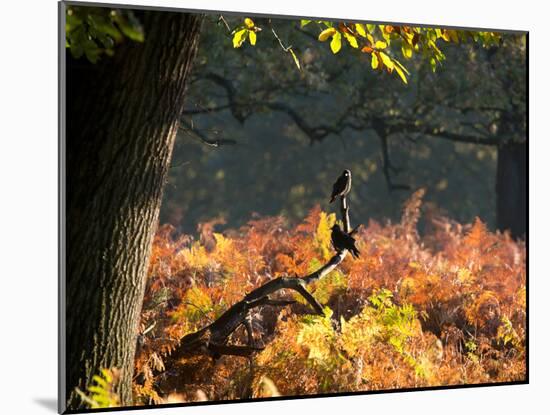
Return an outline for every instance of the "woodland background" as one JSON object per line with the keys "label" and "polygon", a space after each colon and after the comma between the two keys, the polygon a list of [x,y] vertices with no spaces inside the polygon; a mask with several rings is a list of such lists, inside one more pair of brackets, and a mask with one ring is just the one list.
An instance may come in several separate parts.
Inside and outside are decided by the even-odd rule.
{"label": "woodland background", "polygon": [[[396,78],[370,69],[370,56],[358,56],[349,46],[336,55],[329,52],[326,44],[311,39],[312,30],[296,30],[296,21],[275,20],[274,26],[287,45],[291,45],[301,59],[302,71],[296,69],[289,54],[285,54],[266,27],[259,34],[256,48],[246,44],[237,50],[220,40],[227,36],[226,28],[212,15],[205,27],[187,94],[184,124],[179,132],[161,210],[160,223],[170,223],[186,233],[196,231],[197,223],[217,218],[225,220],[219,228],[240,226],[249,219],[251,212],[267,215],[282,214],[294,221],[300,221],[314,205],[324,203],[335,174],[346,168],[353,170],[354,184],[352,195],[356,216],[381,220],[399,218],[402,204],[415,188],[427,188],[426,202],[459,222],[471,222],[477,215],[492,229],[497,229],[498,209],[513,212],[524,234],[526,189],[525,141],[526,121],[525,116],[526,70],[521,35],[503,34],[504,47],[484,48],[470,44],[441,44],[446,59],[434,74],[428,60],[416,55],[412,60],[401,59],[414,74],[408,86]],[[237,144],[214,148],[201,142],[199,138],[233,140]],[[511,151],[517,158],[508,162],[505,149],[498,146],[506,141],[522,143]],[[497,188],[497,163],[500,150],[501,157],[501,190]],[[333,132],[320,137],[315,128],[332,127]],[[355,123],[360,128],[347,128],[346,122]],[[284,107],[276,110],[272,103],[284,103]],[[509,222],[499,226],[502,230],[511,228]],[[477,139],[482,145],[467,142]]]}

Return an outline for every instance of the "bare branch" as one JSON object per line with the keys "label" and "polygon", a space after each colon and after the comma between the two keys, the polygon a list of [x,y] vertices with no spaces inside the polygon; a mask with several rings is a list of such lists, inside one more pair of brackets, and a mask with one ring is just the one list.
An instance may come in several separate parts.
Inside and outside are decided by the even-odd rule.
{"label": "bare branch", "polygon": [[223,15],[220,15],[218,21],[218,22],[222,22],[225,26],[228,32],[231,33],[231,29],[224,17]]}
{"label": "bare branch", "polygon": [[[185,119],[180,119],[180,129],[186,132],[190,132],[203,143],[209,146],[214,147],[219,147],[225,145],[236,145],[238,141],[231,139],[224,139],[224,138],[212,140],[207,137],[197,129],[193,128],[192,124],[188,123]],[[181,124],[182,124],[186,128],[182,128]]]}

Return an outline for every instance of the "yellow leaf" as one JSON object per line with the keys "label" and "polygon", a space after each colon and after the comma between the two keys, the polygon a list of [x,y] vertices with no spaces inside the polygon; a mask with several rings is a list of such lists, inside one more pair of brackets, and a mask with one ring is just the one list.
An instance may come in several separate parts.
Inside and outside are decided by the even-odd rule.
{"label": "yellow leaf", "polygon": [[365,37],[367,36],[365,28],[363,24],[356,23],[355,25],[355,29],[360,36]]}
{"label": "yellow leaf", "polygon": [[378,57],[376,53],[373,53],[372,56],[371,65],[373,69],[377,69],[379,65],[379,61]]}
{"label": "yellow leaf", "polygon": [[358,48],[358,43],[356,38],[352,35],[346,32],[344,32],[344,35],[349,44],[354,48]]}
{"label": "yellow leaf", "polygon": [[452,42],[457,43],[459,43],[459,39],[458,34],[456,30],[450,30],[449,29],[448,34]]}
{"label": "yellow leaf", "polygon": [[387,47],[387,43],[383,41],[376,41],[375,46],[376,49],[385,49]]}
{"label": "yellow leaf", "polygon": [[249,31],[246,29],[241,29],[234,34],[233,39],[233,47],[235,48],[239,48],[247,38]]}
{"label": "yellow leaf", "polygon": [[333,36],[336,32],[336,29],[335,29],[331,27],[324,30],[319,34],[318,39],[318,40],[322,42],[326,41],[329,37]]}
{"label": "yellow leaf", "polygon": [[295,53],[291,47],[288,51],[289,51],[293,58],[295,63],[299,70],[301,70],[301,66],[299,61]]}
{"label": "yellow leaf", "polygon": [[410,73],[398,60],[394,59],[393,62],[394,62],[396,66],[400,67],[403,72],[407,75],[410,75]]}
{"label": "yellow leaf", "polygon": [[397,73],[401,78],[404,83],[407,84],[408,84],[408,82],[405,74],[402,69],[398,66],[396,66],[394,67]]}
{"label": "yellow leaf", "polygon": [[256,34],[253,30],[249,30],[249,40],[251,45],[255,45],[256,43],[256,38],[257,38]]}
{"label": "yellow leaf", "polygon": [[244,22],[246,27],[249,29],[255,28],[254,27],[255,25],[251,18],[245,18]]}
{"label": "yellow leaf", "polygon": [[334,33],[332,40],[330,44],[331,49],[334,54],[338,53],[340,51],[341,47],[341,33],[339,32],[335,32],[337,33]]}
{"label": "yellow leaf", "polygon": [[316,229],[315,238],[316,243],[321,252],[324,259],[327,260],[331,257],[331,253],[330,249],[331,245],[331,229],[336,221],[336,214],[327,214],[322,210],[319,215],[319,222]]}
{"label": "yellow leaf", "polygon": [[411,46],[409,44],[405,43],[402,47],[402,53],[404,57],[408,59],[412,57],[412,55],[413,51]]}
{"label": "yellow leaf", "polygon": [[392,60],[388,55],[383,52],[380,52],[380,56],[382,60],[382,63],[390,70],[388,71],[393,71],[393,70],[395,66]]}

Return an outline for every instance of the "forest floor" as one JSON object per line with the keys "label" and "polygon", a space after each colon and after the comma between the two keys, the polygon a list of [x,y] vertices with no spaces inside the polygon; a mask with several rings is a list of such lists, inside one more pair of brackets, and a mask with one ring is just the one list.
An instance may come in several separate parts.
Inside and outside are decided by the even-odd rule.
{"label": "forest floor", "polygon": [[[200,239],[196,241],[189,235],[175,235],[172,225],[161,226],[155,238],[140,326],[134,385],[136,404],[153,404],[207,400],[227,400],[271,396],[282,396],[518,381],[526,379],[526,248],[524,242],[513,240],[507,233],[490,232],[478,218],[471,224],[459,224],[426,207],[424,211],[422,235],[417,231],[422,205],[413,198],[404,206],[401,222],[382,224],[372,221],[362,226],[356,237],[361,256],[355,260],[349,254],[337,270],[307,288],[325,308],[325,316],[313,315],[310,307],[293,292],[282,292],[278,298],[293,299],[297,303],[283,307],[260,306],[251,318],[256,343],[264,349],[251,357],[197,355],[175,361],[169,356],[182,336],[208,325],[251,290],[278,276],[303,276],[317,269],[333,255],[329,231],[337,217],[315,207],[301,224],[291,227],[283,217],[256,218],[242,228],[221,233],[214,232],[215,221],[201,225]],[[246,332],[243,326],[232,335],[230,343],[246,344]]]}

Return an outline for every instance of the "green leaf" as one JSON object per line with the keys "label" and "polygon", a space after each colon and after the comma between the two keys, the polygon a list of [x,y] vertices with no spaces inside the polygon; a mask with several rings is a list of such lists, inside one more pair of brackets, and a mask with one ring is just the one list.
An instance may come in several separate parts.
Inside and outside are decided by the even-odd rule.
{"label": "green leaf", "polygon": [[358,48],[358,43],[356,38],[352,35],[346,32],[343,32],[344,36],[350,45],[354,48]]}
{"label": "green leaf", "polygon": [[246,29],[241,29],[234,34],[233,39],[233,47],[236,48],[242,47],[241,46],[248,36],[248,32],[250,32]]}
{"label": "green leaf", "polygon": [[68,32],[74,29],[82,24],[82,20],[70,9],[67,11],[66,18],[66,31]]}
{"label": "green leaf", "polygon": [[432,57],[431,59],[430,57],[430,64],[433,72],[437,71],[436,70],[437,63],[436,59]]}
{"label": "green leaf", "polygon": [[87,20],[90,26],[90,29],[94,28],[97,32],[102,33],[110,37],[117,42],[121,41],[123,37],[121,33],[113,23],[114,22],[104,16],[90,14],[87,16]]}
{"label": "green leaf", "polygon": [[128,12],[126,17],[123,16],[118,12],[113,15],[113,19],[117,24],[122,33],[126,36],[132,40],[139,42],[144,42],[144,34],[143,29],[139,22],[131,12]]}
{"label": "green leaf", "polygon": [[308,20],[302,19],[300,22],[301,27],[303,27],[309,24],[310,22],[311,24],[311,20]]}
{"label": "green leaf", "polygon": [[336,32],[333,36],[330,45],[331,49],[334,55],[340,51],[342,45],[341,42],[341,34],[340,32]]}
{"label": "green leaf", "polygon": [[257,36],[256,37],[256,32],[252,30],[249,30],[249,36],[248,36],[250,44],[254,46],[256,44],[256,40]]}
{"label": "green leaf", "polygon": [[369,33],[373,33],[375,31],[376,27],[376,25],[372,24],[366,24],[366,27]]}

